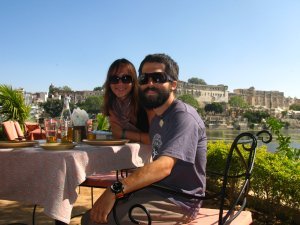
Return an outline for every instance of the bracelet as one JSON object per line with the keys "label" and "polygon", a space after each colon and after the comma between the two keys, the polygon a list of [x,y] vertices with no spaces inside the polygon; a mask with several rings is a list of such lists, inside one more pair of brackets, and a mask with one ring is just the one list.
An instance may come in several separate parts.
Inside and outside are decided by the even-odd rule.
{"label": "bracelet", "polygon": [[125,137],[126,129],[123,129],[122,132],[121,139],[125,139]]}

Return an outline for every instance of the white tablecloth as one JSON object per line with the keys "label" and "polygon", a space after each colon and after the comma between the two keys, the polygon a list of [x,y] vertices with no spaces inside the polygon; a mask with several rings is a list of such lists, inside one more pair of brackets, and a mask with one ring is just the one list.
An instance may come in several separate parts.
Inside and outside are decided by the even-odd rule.
{"label": "white tablecloth", "polygon": [[127,168],[138,167],[150,162],[151,158],[150,146],[131,143],[123,146],[90,146],[82,144],[77,146],[72,150],[60,151],[48,151],[37,147],[8,150],[0,150],[0,199],[12,200],[35,204],[44,207],[44,213],[52,218],[66,223],[70,222],[72,208],[77,198],[76,187],[85,180],[85,177],[95,173]]}

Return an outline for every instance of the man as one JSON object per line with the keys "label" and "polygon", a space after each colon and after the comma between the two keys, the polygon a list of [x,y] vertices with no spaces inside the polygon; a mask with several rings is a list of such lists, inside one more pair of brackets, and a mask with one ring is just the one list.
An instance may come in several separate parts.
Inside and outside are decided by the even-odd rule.
{"label": "man", "polygon": [[[200,207],[201,201],[194,199],[186,199],[179,195],[176,195],[148,186],[154,184],[175,190],[179,192],[200,196],[204,195],[205,188],[206,146],[207,141],[205,127],[203,122],[195,109],[175,98],[175,93],[177,86],[179,68],[176,62],[170,56],[163,54],[147,55],[140,65],[139,70],[139,89],[141,101],[145,108],[149,109],[153,109],[156,115],[153,119],[150,126],[150,135],[152,143],[152,151],[153,161],[143,167],[138,169],[132,174],[106,190],[96,202],[89,215],[85,215],[82,220],[82,224],[91,224],[104,223],[115,224],[111,211],[115,202],[115,199],[130,194],[130,197],[119,200],[117,208],[117,214],[122,225],[129,224],[133,224],[128,217],[128,210],[134,204],[141,204],[149,210],[152,220],[152,224],[180,224],[189,222],[195,217]],[[137,213],[133,216],[146,221],[146,216],[141,213]],[[91,222],[85,222],[90,218]]]}

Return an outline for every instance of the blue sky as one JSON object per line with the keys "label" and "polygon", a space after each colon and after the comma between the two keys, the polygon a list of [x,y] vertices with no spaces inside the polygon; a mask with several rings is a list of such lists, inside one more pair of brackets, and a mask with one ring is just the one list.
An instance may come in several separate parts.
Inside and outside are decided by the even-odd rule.
{"label": "blue sky", "polygon": [[0,84],[8,84],[16,88],[22,87],[29,92],[47,91],[51,83],[58,87],[68,86],[75,90],[90,90],[103,84],[109,65],[117,58],[127,58],[138,68],[140,62],[148,53],[167,53],[178,62],[180,69],[180,80],[186,81],[192,77],[198,77],[213,85],[223,84],[228,86],[230,90],[254,86],[258,90],[277,90],[283,92],[286,97],[300,97],[300,0],[153,0],[149,1],[133,0],[90,0],[86,1],[72,0],[0,0]]}

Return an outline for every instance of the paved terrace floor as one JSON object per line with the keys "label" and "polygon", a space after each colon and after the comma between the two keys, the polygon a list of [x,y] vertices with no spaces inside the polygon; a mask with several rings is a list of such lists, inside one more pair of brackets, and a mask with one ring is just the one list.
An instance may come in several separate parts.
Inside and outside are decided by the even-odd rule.
{"label": "paved terrace floor", "polygon": [[[0,200],[0,225],[8,225],[6,224],[21,222],[30,225],[32,224],[32,217],[33,205],[29,204],[23,204],[18,202],[12,201]],[[73,209],[73,216],[84,212],[91,208],[91,201],[90,188],[86,187],[80,187],[80,193],[76,202]],[[43,209],[39,206],[37,209],[35,224],[38,225],[55,225],[54,220],[48,217],[43,213]],[[76,217],[71,220],[70,225],[80,225],[80,221],[81,217]],[[94,202],[98,197],[102,193],[103,189],[94,189]]]}

